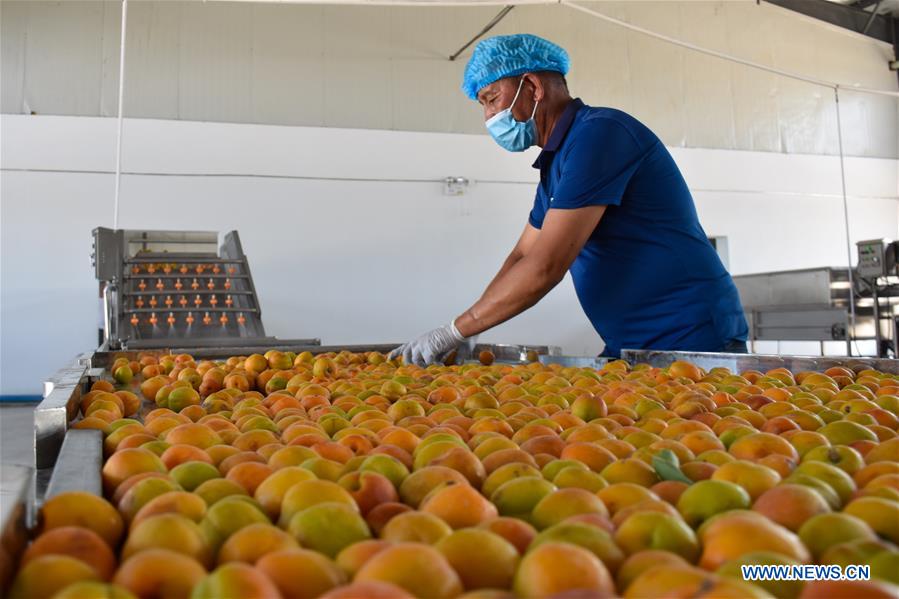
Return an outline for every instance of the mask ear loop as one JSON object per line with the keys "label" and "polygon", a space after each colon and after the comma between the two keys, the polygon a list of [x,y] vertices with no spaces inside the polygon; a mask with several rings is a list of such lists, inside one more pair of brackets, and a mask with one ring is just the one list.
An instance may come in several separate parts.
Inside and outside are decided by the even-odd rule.
{"label": "mask ear loop", "polygon": [[[522,75],[518,88],[511,104],[508,110],[512,111],[511,110],[520,94],[523,84],[524,80]],[[533,109],[532,114],[529,120],[533,120],[534,119],[539,101],[536,101]]]}
{"label": "mask ear loop", "polygon": [[512,111],[511,110],[518,98],[523,85],[523,80],[524,82],[523,75],[522,77],[517,90],[512,102],[509,107],[508,110]]}

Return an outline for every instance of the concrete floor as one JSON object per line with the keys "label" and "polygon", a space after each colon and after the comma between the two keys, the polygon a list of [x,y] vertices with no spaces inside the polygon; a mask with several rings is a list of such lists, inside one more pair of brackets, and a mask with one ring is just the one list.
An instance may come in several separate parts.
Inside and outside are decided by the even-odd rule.
{"label": "concrete floor", "polygon": [[0,465],[15,464],[33,467],[34,463],[33,450],[33,411],[37,404],[27,403],[0,403]]}

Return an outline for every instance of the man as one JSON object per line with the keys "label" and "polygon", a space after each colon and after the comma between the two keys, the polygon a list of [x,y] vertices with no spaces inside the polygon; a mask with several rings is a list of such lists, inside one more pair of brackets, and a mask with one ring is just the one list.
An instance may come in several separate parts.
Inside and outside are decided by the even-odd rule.
{"label": "man", "polygon": [[541,171],[534,205],[519,241],[479,300],[449,324],[427,332],[390,354],[402,354],[406,363],[426,364],[439,361],[463,343],[532,307],[570,272],[580,304],[606,345],[603,356],[618,356],[621,348],[699,351],[746,351],[747,326],[735,285],[701,228],[689,189],[673,159],[659,139],[636,119],[616,109],[591,107],[570,96],[565,78],[570,65],[566,51],[552,43],[531,34],[492,37],[479,43],[465,69],[463,91],[483,106],[487,130],[504,149],[521,152],[536,144],[543,149],[533,166]]}

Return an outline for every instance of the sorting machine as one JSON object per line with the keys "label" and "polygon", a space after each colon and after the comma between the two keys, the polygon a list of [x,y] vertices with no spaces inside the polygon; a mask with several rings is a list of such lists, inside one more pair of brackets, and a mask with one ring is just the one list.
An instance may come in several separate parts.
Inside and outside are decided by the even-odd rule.
{"label": "sorting machine", "polygon": [[847,268],[827,267],[753,274],[733,277],[742,301],[750,331],[750,344],[760,341],[844,341],[846,355],[859,355],[858,341],[874,341],[875,355],[882,358],[899,356],[899,259],[899,242],[876,239],[857,242],[858,262],[851,274]]}
{"label": "sorting machine", "polygon": [[[118,230],[99,227],[93,231],[92,261],[101,289],[103,320],[101,346],[110,349],[140,349],[169,347],[175,344],[211,347],[224,347],[236,345],[274,345],[280,342],[265,335],[260,305],[248,262],[237,231],[225,232],[219,245],[219,233],[204,231]],[[295,345],[314,345],[317,340],[306,339],[289,342]]]}

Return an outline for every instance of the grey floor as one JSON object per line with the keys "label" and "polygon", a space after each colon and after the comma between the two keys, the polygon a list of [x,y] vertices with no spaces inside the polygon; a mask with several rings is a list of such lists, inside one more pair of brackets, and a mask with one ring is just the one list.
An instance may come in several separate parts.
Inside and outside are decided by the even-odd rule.
{"label": "grey floor", "polygon": [[33,412],[36,404],[26,403],[0,403],[0,465],[15,464],[30,466],[34,465],[33,452]]}

